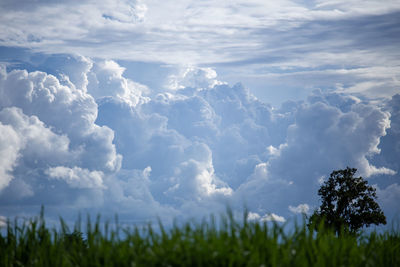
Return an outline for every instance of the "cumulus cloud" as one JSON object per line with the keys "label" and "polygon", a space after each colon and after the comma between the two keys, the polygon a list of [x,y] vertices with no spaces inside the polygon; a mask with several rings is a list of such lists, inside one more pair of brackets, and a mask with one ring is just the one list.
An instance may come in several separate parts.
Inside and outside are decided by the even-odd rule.
{"label": "cumulus cloud", "polygon": [[[92,97],[84,91],[85,73],[74,81],[84,87],[77,88],[71,81],[65,83],[54,76],[41,72],[29,72],[21,70],[7,71],[3,65],[0,78],[0,105],[1,153],[7,153],[2,161],[0,178],[2,191],[0,198],[4,209],[18,203],[23,206],[26,202],[46,204],[53,203],[62,206],[86,202],[89,206],[96,202],[101,203],[103,197],[101,192],[104,188],[103,175],[110,175],[119,170],[122,157],[118,154],[112,141],[114,137],[113,132],[110,128],[97,126],[94,122],[97,116],[97,105]],[[83,195],[83,190],[93,190],[87,192]]]}
{"label": "cumulus cloud", "polygon": [[283,217],[273,213],[269,213],[262,216],[259,214],[255,212],[249,212],[248,215],[247,219],[250,221],[270,222],[278,222],[282,223],[286,221],[287,220]]}
{"label": "cumulus cloud", "polygon": [[297,214],[308,214],[310,209],[309,205],[307,204],[300,204],[297,206],[293,206],[289,205],[289,209],[292,213]]}
{"label": "cumulus cloud", "polygon": [[261,217],[258,213],[254,212],[249,212],[248,215],[247,219],[250,221],[256,221],[260,219]]}
{"label": "cumulus cloud", "polygon": [[[335,93],[323,95],[318,92],[310,97],[308,104],[304,104],[299,107],[296,113],[296,123],[291,125],[288,130],[287,142],[287,146],[282,146],[279,156],[271,160],[270,164],[276,164],[288,156],[286,160],[291,161],[296,160],[296,171],[300,171],[314,168],[310,165],[318,164],[320,169],[336,167],[335,166],[343,168],[346,164],[358,168],[360,173],[367,177],[373,175],[382,173],[389,174],[394,174],[393,171],[384,167],[378,168],[370,164],[368,157],[380,152],[378,147],[381,137],[386,135],[386,131],[390,126],[390,114],[383,111],[378,107],[357,101],[350,97],[345,96],[341,96]],[[302,157],[307,153],[307,158]],[[291,169],[284,172],[291,172]]]}
{"label": "cumulus cloud", "polygon": [[387,131],[387,134],[381,138],[378,148],[381,153],[377,155],[372,159],[378,163],[389,167],[394,170],[398,173],[400,172],[400,165],[398,160],[397,160],[400,156],[400,95],[396,94],[388,101],[385,106],[386,110],[390,113],[390,127]]}
{"label": "cumulus cloud", "polygon": [[0,216],[0,228],[7,226],[7,218],[3,216]]}
{"label": "cumulus cloud", "polygon": [[145,104],[140,109],[130,106],[126,103],[119,100],[106,98],[99,105],[99,111],[98,124],[108,124],[115,132],[115,141],[118,150],[123,156],[122,168],[127,169],[141,169],[149,165],[157,182],[152,192],[158,201],[184,204],[185,201],[197,201],[217,194],[230,195],[230,189],[221,183],[214,172],[211,149],[202,141],[190,140],[175,130],[169,129],[168,118],[165,114],[156,112],[144,113],[142,109],[146,110],[150,108],[149,105],[154,105],[151,101]]}
{"label": "cumulus cloud", "polygon": [[[249,204],[253,207],[261,206],[265,209],[275,211],[283,210],[294,202],[303,201],[307,203],[317,203],[317,191],[320,185],[320,177],[328,174],[333,170],[350,166],[358,168],[360,174],[365,177],[371,177],[384,174],[393,176],[396,172],[388,167],[372,165],[371,157],[380,153],[379,145],[381,138],[385,136],[390,126],[390,114],[379,107],[351,96],[335,93],[322,93],[318,91],[309,97],[307,102],[300,102],[294,105],[283,106],[278,117],[283,115],[291,117],[293,115],[294,119],[287,129],[285,142],[273,148],[267,147],[270,157],[263,163],[256,165],[253,173],[246,182],[241,185],[237,193],[242,198],[246,198]],[[289,209],[293,212],[305,207],[299,206]]]}
{"label": "cumulus cloud", "polygon": [[21,164],[21,160],[24,165],[31,167],[43,166],[47,164],[53,164],[56,162],[64,162],[69,158],[74,158],[74,153],[69,153],[68,149],[69,143],[69,139],[65,136],[56,134],[48,128],[35,116],[27,116],[23,114],[21,109],[14,107],[9,108],[5,108],[0,111],[0,128],[2,132],[0,138],[4,139],[1,143],[1,150],[4,154],[4,159],[2,162],[1,188],[6,187],[13,178],[12,172],[17,165]]}
{"label": "cumulus cloud", "polygon": [[19,153],[20,141],[17,134],[13,129],[13,128],[7,125],[3,125],[0,121],[0,156],[2,160],[0,164],[0,190],[8,186],[9,183],[13,178],[11,173],[18,157]]}
{"label": "cumulus cloud", "polygon": [[[93,98],[88,94],[81,90],[61,84],[55,76],[40,72],[30,72],[19,70],[15,70],[2,76],[1,89],[2,96],[0,103],[0,108],[15,107],[21,109],[21,115],[34,116],[31,120],[43,127],[52,128],[46,132],[51,132],[63,139],[64,145],[54,145],[60,149],[62,148],[71,150],[72,157],[78,154],[77,159],[89,165],[91,164],[96,165],[103,170],[113,171],[119,168],[120,159],[112,143],[113,133],[108,127],[100,127],[94,123],[97,116],[97,106]],[[40,139],[41,132],[37,130],[38,139]],[[11,117],[4,116],[5,120]],[[51,138],[56,139],[56,137],[51,136]],[[24,127],[19,129],[23,131]],[[12,118],[16,118],[15,114]]]}
{"label": "cumulus cloud", "polygon": [[282,222],[282,223],[286,221],[286,219],[284,217],[277,215],[273,213],[269,214],[267,214],[260,218],[261,221],[267,221],[278,222]]}
{"label": "cumulus cloud", "polygon": [[169,89],[174,90],[183,89],[188,87],[193,88],[198,88],[205,89],[212,88],[217,85],[224,84],[223,82],[217,80],[217,73],[211,68],[200,68],[191,66],[191,67],[182,68],[179,74],[175,75],[171,75],[169,78],[168,87]]}
{"label": "cumulus cloud", "polygon": [[103,187],[103,173],[99,171],[91,171],[77,167],[69,168],[61,166],[53,167],[46,170],[45,173],[52,179],[58,179],[66,181],[71,187],[76,188],[99,188]]}
{"label": "cumulus cloud", "polygon": [[[65,135],[57,135],[35,116],[28,116],[24,114],[21,109],[14,107],[9,108],[5,108],[0,111],[0,119],[2,123],[11,126],[17,134],[21,142],[20,149],[24,149],[23,154],[27,157],[24,159],[27,164],[41,164],[39,165],[51,164],[64,161],[66,157],[70,156],[68,152],[69,140]],[[37,160],[34,163],[29,161],[33,159]]]}
{"label": "cumulus cloud", "polygon": [[136,83],[129,79],[124,78],[123,74],[126,69],[118,65],[115,61],[107,60],[102,60],[94,63],[93,67],[88,75],[90,82],[88,89],[88,92],[96,99],[98,99],[107,96],[111,96],[119,98],[128,103],[132,106],[134,106],[141,102],[145,102],[147,99],[141,95],[149,90],[147,87],[138,83]]}
{"label": "cumulus cloud", "polygon": [[394,183],[382,189],[378,188],[377,192],[379,199],[379,200],[383,205],[384,211],[391,215],[395,214],[396,216],[400,216],[400,210],[397,204],[395,203],[399,203],[400,197],[400,186],[398,183]]}
{"label": "cumulus cloud", "polygon": [[41,70],[49,74],[52,74],[57,77],[58,75],[60,83],[65,84],[70,87],[86,92],[88,83],[88,72],[92,69],[93,65],[93,61],[89,58],[83,56],[77,55],[74,56],[70,55],[62,55],[57,54],[51,55],[41,56],[39,62],[34,61],[30,63],[35,65],[38,70]]}
{"label": "cumulus cloud", "polygon": [[[64,72],[52,74],[2,68],[0,74],[0,154],[7,158],[0,164],[0,202],[3,208],[18,206],[20,212],[27,203],[51,203],[71,213],[84,209],[110,214],[119,213],[127,220],[146,220],[155,216],[168,217],[202,216],[210,212],[220,212],[228,202],[237,210],[246,204],[250,211],[249,220],[284,222],[291,213],[307,213],[317,202],[317,190],[320,185],[320,178],[329,174],[333,170],[349,166],[358,168],[362,175],[377,182],[382,203],[389,203],[388,199],[397,194],[395,182],[385,185],[375,177],[385,175],[393,178],[398,168],[397,162],[386,161],[394,152],[387,149],[388,144],[397,139],[397,95],[390,101],[377,104],[366,99],[343,93],[316,91],[305,101],[289,101],[277,109],[260,101],[242,84],[230,85],[217,82],[216,77],[209,69],[189,67],[186,71],[188,79],[177,80],[178,90],[152,90],[125,77],[124,69],[114,61],[76,57],[66,62],[79,65],[80,76],[71,68],[57,67]],[[14,215],[18,209],[3,215]]]}

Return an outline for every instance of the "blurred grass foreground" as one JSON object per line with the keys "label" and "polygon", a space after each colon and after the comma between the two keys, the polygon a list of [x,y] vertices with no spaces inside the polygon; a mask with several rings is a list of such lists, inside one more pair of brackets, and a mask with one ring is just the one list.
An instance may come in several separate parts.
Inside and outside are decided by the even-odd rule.
{"label": "blurred grass foreground", "polygon": [[84,228],[79,219],[71,231],[62,218],[58,227],[47,227],[42,211],[40,216],[21,222],[15,220],[3,228],[0,235],[0,266],[400,266],[400,234],[398,230],[362,233],[356,235],[343,233],[338,235],[322,226],[308,229],[305,223],[296,226],[288,231],[281,225],[248,221],[246,213],[242,221],[236,221],[229,211],[217,220],[213,216],[199,223],[190,222],[165,229],[161,222],[155,227],[150,225],[126,227],[117,223],[101,223],[99,216],[94,223],[88,218]]}

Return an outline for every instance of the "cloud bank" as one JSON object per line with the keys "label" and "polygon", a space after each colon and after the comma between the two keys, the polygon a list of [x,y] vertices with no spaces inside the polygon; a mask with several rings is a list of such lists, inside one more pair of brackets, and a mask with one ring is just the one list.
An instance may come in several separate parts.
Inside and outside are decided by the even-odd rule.
{"label": "cloud bank", "polygon": [[118,213],[123,220],[139,222],[152,219],[159,215],[163,219],[173,218],[201,217],[212,212],[220,212],[229,204],[236,210],[241,210],[245,204],[250,212],[251,219],[283,222],[295,214],[308,213],[318,206],[317,191],[321,183],[332,170],[349,166],[358,168],[359,173],[377,187],[380,203],[387,214],[392,216],[400,211],[394,202],[399,200],[399,148],[399,95],[394,95],[390,100],[377,102],[341,92],[315,90],[305,101],[289,101],[275,108],[259,100],[242,84],[230,85],[220,81],[213,69],[189,67],[168,78],[168,89],[150,88],[125,77],[124,68],[114,61],[67,56],[68,60],[59,61],[48,67],[59,70],[54,75],[48,72],[20,70],[2,65],[0,73],[0,154],[3,159],[0,165],[0,216],[9,216],[36,213],[42,203],[48,208],[51,215],[73,216],[79,211],[100,212],[108,216]]}

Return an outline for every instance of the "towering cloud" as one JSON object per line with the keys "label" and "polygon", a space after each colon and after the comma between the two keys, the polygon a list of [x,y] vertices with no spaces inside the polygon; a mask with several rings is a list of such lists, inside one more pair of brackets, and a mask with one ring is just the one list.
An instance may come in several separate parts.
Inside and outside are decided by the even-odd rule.
{"label": "towering cloud", "polygon": [[0,190],[8,186],[13,177],[10,173],[15,165],[18,157],[18,152],[21,145],[17,134],[11,126],[0,123],[0,155],[2,159],[0,166]]}
{"label": "towering cloud", "polygon": [[112,143],[114,132],[105,126],[101,127],[94,123],[97,116],[97,105],[92,97],[84,91],[73,86],[69,82],[65,84],[54,76],[41,72],[31,72],[16,70],[9,72],[3,67],[1,72],[0,83],[0,125],[2,132],[1,152],[6,154],[1,169],[2,174],[0,178],[2,192],[0,196],[4,208],[10,208],[14,205],[23,205],[29,203],[53,205],[74,205],[77,199],[84,197],[90,198],[94,196],[86,193],[87,188],[96,188],[97,192],[102,190],[103,175],[112,174],[119,170],[121,163],[121,157],[116,151],[115,147]]}
{"label": "towering cloud", "polygon": [[381,174],[393,175],[396,171],[383,167],[377,167],[371,164],[369,159],[374,155],[379,153],[378,145],[381,138],[386,134],[386,130],[390,127],[389,113],[382,111],[380,108],[356,98],[335,93],[322,93],[318,90],[304,103],[298,103],[296,108],[291,110],[294,114],[294,122],[287,129],[286,141],[277,147],[270,148],[271,156],[266,162],[257,166],[249,182],[243,184],[239,190],[244,196],[261,195],[257,198],[248,197],[250,203],[254,206],[265,204],[270,209],[278,209],[283,210],[284,206],[296,206],[302,201],[314,205],[318,202],[316,193],[321,182],[332,170],[352,166],[358,168],[359,174],[365,177]]}
{"label": "towering cloud", "polygon": [[[186,216],[202,216],[210,212],[219,212],[227,203],[240,210],[244,204],[251,210],[251,219],[283,221],[292,214],[307,213],[317,205],[317,190],[321,182],[332,170],[349,166],[358,168],[360,174],[376,182],[383,205],[390,206],[390,200],[398,197],[398,164],[390,158],[399,151],[388,144],[398,144],[397,95],[386,103],[377,104],[368,100],[340,93],[316,91],[305,101],[287,102],[277,109],[258,100],[241,83],[231,86],[218,80],[213,69],[189,67],[169,78],[173,86],[163,91],[158,88],[154,90],[124,77],[124,68],[112,60],[93,60],[81,57],[70,57],[65,61],[56,60],[57,71],[53,74],[0,68],[0,154],[4,159],[0,164],[0,206],[3,211],[1,215],[14,215],[29,211],[26,205],[50,205],[58,208],[58,212],[73,213],[83,209],[110,214],[119,213],[126,220],[145,220],[157,215],[163,218]],[[391,183],[385,185],[378,177],[384,175],[391,178]]]}

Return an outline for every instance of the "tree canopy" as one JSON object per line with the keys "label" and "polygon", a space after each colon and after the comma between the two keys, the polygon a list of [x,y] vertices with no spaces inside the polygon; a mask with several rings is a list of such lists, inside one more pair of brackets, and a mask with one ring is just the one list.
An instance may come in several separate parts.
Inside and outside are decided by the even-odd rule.
{"label": "tree canopy", "polygon": [[346,169],[333,171],[330,175],[329,179],[323,183],[318,192],[322,202],[318,210],[315,211],[310,218],[309,225],[317,225],[324,220],[325,226],[332,228],[338,233],[342,230],[354,233],[364,226],[369,226],[372,224],[386,224],[386,218],[375,199],[377,198],[375,188],[369,185],[368,182],[361,177],[353,177],[358,169],[346,167]]}

